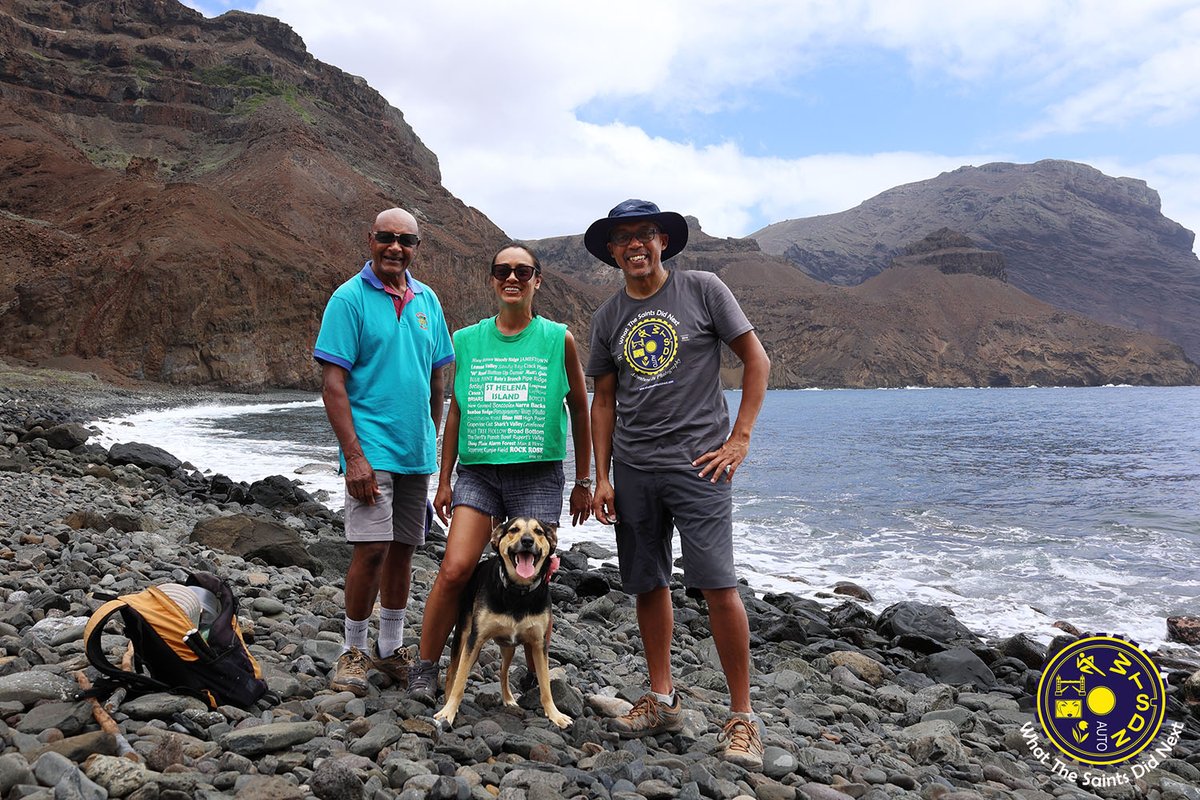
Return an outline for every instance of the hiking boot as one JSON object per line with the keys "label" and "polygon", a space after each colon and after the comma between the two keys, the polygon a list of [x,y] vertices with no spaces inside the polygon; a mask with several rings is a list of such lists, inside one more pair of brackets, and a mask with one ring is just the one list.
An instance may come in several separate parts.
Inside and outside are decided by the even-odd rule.
{"label": "hiking boot", "polygon": [[373,648],[372,662],[375,668],[389,677],[397,685],[402,689],[408,686],[410,670],[413,663],[413,656],[410,649],[402,647],[396,649],[390,656],[382,657],[377,644]]}
{"label": "hiking boot", "polygon": [[436,661],[431,661],[418,658],[410,666],[408,670],[407,692],[409,698],[431,706],[436,702],[438,691],[438,665]]}
{"label": "hiking boot", "polygon": [[359,697],[365,697],[368,691],[367,673],[371,664],[369,657],[362,651],[357,648],[352,648],[338,658],[328,686],[335,691],[348,691]]}
{"label": "hiking boot", "polygon": [[640,698],[626,714],[610,720],[610,728],[622,738],[634,738],[668,732],[676,732],[682,729],[681,705],[678,693],[676,692],[674,706],[668,706],[659,701],[653,693],[647,693]]}
{"label": "hiking boot", "polygon": [[764,749],[756,722],[752,719],[733,715],[724,726],[718,737],[718,741],[726,741],[726,746],[723,756],[724,760],[750,770],[762,770]]}

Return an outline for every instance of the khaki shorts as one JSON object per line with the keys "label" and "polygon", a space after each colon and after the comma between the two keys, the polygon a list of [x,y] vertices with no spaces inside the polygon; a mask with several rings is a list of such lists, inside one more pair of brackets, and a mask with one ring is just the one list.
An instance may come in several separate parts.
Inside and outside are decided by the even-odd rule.
{"label": "khaki shorts", "polygon": [[397,542],[421,546],[425,542],[429,476],[400,474],[377,470],[374,475],[381,493],[373,504],[367,504],[346,493],[344,515],[346,540],[352,543],[383,542]]}

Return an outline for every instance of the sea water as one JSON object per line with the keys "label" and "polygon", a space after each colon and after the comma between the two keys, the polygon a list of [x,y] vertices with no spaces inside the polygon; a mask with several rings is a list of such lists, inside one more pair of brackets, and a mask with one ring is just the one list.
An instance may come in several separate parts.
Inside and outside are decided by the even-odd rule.
{"label": "sea water", "polygon": [[[1065,620],[1087,631],[1125,635],[1149,647],[1164,641],[1166,616],[1200,613],[1200,388],[1076,388],[769,391],[756,427],[749,458],[735,476],[735,552],[740,572],[755,589],[790,592],[838,603],[829,593],[837,581],[852,581],[872,593],[875,612],[902,599],[948,605],[973,630],[996,636],[1025,631],[1048,641],[1054,620]],[[157,445],[204,470],[248,482],[273,474],[285,474],[339,509],[343,495],[335,441],[317,396],[289,394],[240,405],[177,408],[100,421],[104,441],[140,441]],[[588,539],[615,549],[612,529],[592,520],[574,529],[564,512],[561,547]],[[735,415],[740,393],[729,392],[728,400]]]}

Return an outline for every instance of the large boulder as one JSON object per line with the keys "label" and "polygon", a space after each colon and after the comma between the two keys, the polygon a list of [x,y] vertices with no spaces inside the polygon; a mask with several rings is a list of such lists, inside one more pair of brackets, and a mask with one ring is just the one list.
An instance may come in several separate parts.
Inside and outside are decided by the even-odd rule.
{"label": "large boulder", "polygon": [[942,644],[977,644],[981,640],[957,619],[950,608],[909,601],[905,601],[888,606],[880,615],[876,623],[876,630],[883,635],[891,637],[926,637]]}
{"label": "large boulder", "polygon": [[45,431],[44,437],[50,446],[62,450],[71,450],[85,443],[91,434],[90,430],[78,423],[68,423],[54,426]]}
{"label": "large boulder", "polygon": [[938,683],[956,686],[971,684],[982,690],[991,689],[996,683],[996,676],[980,657],[966,647],[961,646],[952,648],[946,651],[929,655],[916,667]]}
{"label": "large boulder", "polygon": [[116,465],[133,465],[143,469],[158,467],[169,473],[180,467],[182,463],[179,459],[159,447],[142,443],[132,442],[130,443],[116,443],[111,446],[108,453],[109,463]]}
{"label": "large boulder", "polygon": [[322,573],[322,566],[307,550],[294,530],[273,519],[236,514],[228,516],[215,516],[200,520],[195,525],[189,539],[193,542],[241,556],[246,559],[259,558],[267,564],[278,567],[297,566],[307,569],[314,574]]}
{"label": "large boulder", "polygon": [[294,482],[282,475],[272,475],[250,484],[248,492],[253,501],[267,508],[293,507],[302,503],[312,501],[311,496]]}

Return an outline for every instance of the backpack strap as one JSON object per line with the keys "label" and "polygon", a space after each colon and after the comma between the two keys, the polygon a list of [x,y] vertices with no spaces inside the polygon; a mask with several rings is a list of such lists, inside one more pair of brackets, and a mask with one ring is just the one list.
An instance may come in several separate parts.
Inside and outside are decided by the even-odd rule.
{"label": "backpack strap", "polygon": [[112,685],[125,685],[136,693],[167,692],[171,691],[171,687],[162,682],[143,674],[122,669],[110,661],[102,646],[102,635],[109,619],[128,605],[123,597],[106,602],[89,618],[84,631],[85,650],[88,660],[104,677],[92,691],[98,693],[107,689]]}

